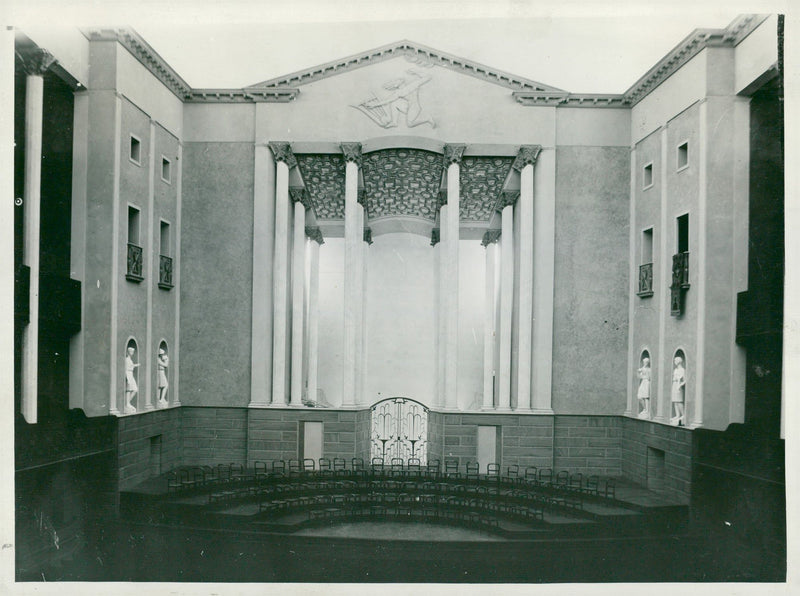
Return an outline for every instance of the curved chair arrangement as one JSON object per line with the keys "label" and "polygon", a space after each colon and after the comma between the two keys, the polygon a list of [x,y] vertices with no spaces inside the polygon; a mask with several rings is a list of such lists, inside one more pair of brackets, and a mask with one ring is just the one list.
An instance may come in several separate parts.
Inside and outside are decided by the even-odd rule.
{"label": "curved chair arrangement", "polygon": [[613,500],[615,496],[614,480],[561,471],[554,473],[551,469],[528,467],[521,475],[518,466],[509,466],[503,475],[499,465],[490,463],[485,473],[478,473],[478,463],[469,462],[461,468],[456,460],[446,460],[443,471],[438,460],[423,465],[417,460],[393,460],[387,466],[381,458],[374,458],[367,467],[360,457],[351,460],[322,458],[317,462],[311,459],[267,462],[256,461],[251,469],[238,464],[224,464],[181,468],[168,474],[168,493],[207,494],[209,510],[246,502],[258,503],[258,511],[268,519],[305,511],[309,521],[343,518],[384,518],[389,516],[470,524],[482,527],[497,527],[500,517],[532,522],[541,521],[546,511],[562,515],[581,516],[584,499]]}

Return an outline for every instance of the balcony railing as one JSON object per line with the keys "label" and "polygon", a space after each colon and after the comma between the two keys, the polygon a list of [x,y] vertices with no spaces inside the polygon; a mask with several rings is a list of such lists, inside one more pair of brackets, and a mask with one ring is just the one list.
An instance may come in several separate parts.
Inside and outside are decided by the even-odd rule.
{"label": "balcony railing", "polygon": [[159,270],[159,280],[158,284],[159,288],[170,290],[173,286],[173,260],[171,257],[160,255]]}
{"label": "balcony railing", "polygon": [[141,282],[143,279],[143,248],[131,243],[127,243],[127,266],[126,279],[136,282]]}
{"label": "balcony railing", "polygon": [[644,298],[653,296],[653,263],[640,264],[639,275],[638,296]]}
{"label": "balcony railing", "polygon": [[670,287],[671,293],[671,316],[682,316],[684,308],[684,293],[690,287],[689,280],[689,252],[679,252],[673,256],[672,283]]}

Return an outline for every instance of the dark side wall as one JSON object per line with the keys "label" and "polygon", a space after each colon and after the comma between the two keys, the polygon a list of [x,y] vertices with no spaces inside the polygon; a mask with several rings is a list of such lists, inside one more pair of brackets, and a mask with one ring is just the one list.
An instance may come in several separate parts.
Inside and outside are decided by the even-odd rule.
{"label": "dark side wall", "polygon": [[180,353],[181,402],[187,405],[247,406],[250,400],[253,216],[253,178],[254,148],[252,143],[217,142],[199,143],[185,143],[183,154],[183,187],[182,191]]}

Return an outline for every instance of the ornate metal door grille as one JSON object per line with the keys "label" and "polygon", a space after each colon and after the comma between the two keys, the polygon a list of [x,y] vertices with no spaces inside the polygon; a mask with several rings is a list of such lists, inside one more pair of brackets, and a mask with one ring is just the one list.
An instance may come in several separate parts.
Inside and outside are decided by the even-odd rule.
{"label": "ornate metal door grille", "polygon": [[382,457],[387,465],[395,458],[401,458],[405,464],[412,458],[419,459],[422,466],[427,463],[427,427],[428,409],[416,401],[405,398],[390,398],[377,403],[372,408],[371,453],[371,457]]}

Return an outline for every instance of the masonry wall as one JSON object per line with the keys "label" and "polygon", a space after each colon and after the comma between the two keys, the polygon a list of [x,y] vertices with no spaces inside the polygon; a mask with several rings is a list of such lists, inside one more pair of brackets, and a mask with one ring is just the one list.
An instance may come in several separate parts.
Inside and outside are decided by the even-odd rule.
{"label": "masonry wall", "polygon": [[559,470],[568,470],[572,472],[579,472],[585,475],[618,476],[622,475],[622,422],[619,416],[556,416],[554,426],[553,468]]}
{"label": "masonry wall", "polygon": [[185,406],[181,408],[183,413],[182,426],[182,464],[187,465],[216,465],[220,463],[245,463],[247,438],[247,410],[242,408],[202,408]]}
{"label": "masonry wall", "polygon": [[[691,492],[692,433],[684,428],[668,426],[641,420],[622,418],[622,443],[621,456],[622,472],[625,477],[644,486],[653,486],[654,480],[668,497],[677,499],[688,504]],[[648,449],[663,451],[663,476],[654,472],[653,460],[658,454],[648,451]],[[648,458],[650,458],[650,472],[648,475]]]}
{"label": "masonry wall", "polygon": [[176,408],[149,412],[135,416],[121,417],[118,421],[118,465],[119,489],[124,490],[166,471],[174,468],[182,463],[182,420],[185,410]]}

